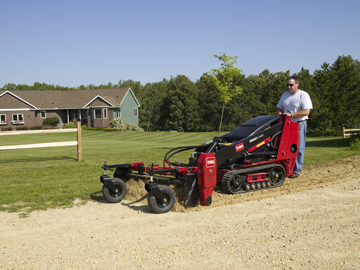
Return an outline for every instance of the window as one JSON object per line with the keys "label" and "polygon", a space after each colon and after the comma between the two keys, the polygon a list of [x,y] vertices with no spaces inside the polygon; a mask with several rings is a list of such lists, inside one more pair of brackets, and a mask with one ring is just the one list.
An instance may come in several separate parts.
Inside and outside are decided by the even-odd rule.
{"label": "window", "polygon": [[137,117],[138,115],[138,108],[134,108],[134,117]]}
{"label": "window", "polygon": [[22,122],[23,120],[23,114],[13,114],[12,116],[12,120],[16,122]]}
{"label": "window", "polygon": [[122,110],[118,109],[116,111],[116,118],[121,118],[121,111]]}
{"label": "window", "polygon": [[41,118],[46,118],[46,111],[41,111]]}
{"label": "window", "polygon": [[81,120],[79,119],[86,120],[87,118],[86,111],[84,110],[74,110],[73,113],[73,119],[76,119]]}
{"label": "window", "polygon": [[102,118],[101,113],[101,109],[95,109],[94,112],[94,118],[97,119],[101,119]]}
{"label": "window", "polygon": [[0,125],[7,125],[6,116],[7,115],[1,114],[0,117]]}
{"label": "window", "polygon": [[107,109],[104,109],[104,119],[107,119]]}
{"label": "window", "polygon": [[87,120],[85,119],[87,119],[87,115],[86,110],[81,110],[81,119]]}

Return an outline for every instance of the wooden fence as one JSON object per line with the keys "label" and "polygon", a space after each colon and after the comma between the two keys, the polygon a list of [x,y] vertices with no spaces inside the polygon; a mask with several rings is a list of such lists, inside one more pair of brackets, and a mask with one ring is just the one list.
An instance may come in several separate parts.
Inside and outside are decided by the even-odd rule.
{"label": "wooden fence", "polygon": [[[347,137],[345,136],[359,135],[360,129],[345,129],[345,127],[343,127],[343,138]],[[357,133],[354,132],[358,131],[357,132]]]}
{"label": "wooden fence", "polygon": [[[82,153],[81,132],[81,123],[77,121],[77,128],[75,129],[63,130],[60,132],[72,132],[76,131],[77,133],[77,141],[60,142],[44,143],[33,144],[19,145],[4,146],[0,146],[0,151],[3,150],[12,150],[21,149],[38,148],[49,147],[70,146],[77,145],[77,159],[78,161],[82,160]],[[0,135],[1,135],[23,134],[45,132],[43,131],[32,131],[26,132],[26,131],[15,133],[17,131],[9,131],[11,132],[5,134],[5,133],[1,132]],[[52,133],[59,132],[59,130],[51,130],[50,132]]]}

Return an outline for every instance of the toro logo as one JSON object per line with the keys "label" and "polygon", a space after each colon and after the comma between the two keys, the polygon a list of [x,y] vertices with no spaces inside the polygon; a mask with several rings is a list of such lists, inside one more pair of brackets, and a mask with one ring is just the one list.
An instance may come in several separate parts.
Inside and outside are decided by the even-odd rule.
{"label": "toro logo", "polygon": [[211,168],[215,166],[215,159],[214,157],[210,157],[208,158],[207,158],[206,162],[206,166],[207,168]]}
{"label": "toro logo", "polygon": [[239,152],[244,149],[244,144],[242,141],[241,143],[235,146],[236,152]]}

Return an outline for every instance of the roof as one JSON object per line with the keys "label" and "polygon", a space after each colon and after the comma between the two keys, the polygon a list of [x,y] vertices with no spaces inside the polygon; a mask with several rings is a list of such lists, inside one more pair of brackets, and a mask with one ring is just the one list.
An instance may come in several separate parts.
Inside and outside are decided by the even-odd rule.
{"label": "roof", "polygon": [[129,87],[121,87],[123,88],[99,89],[68,90],[22,90],[4,91],[0,92],[0,97],[7,93],[21,100],[35,109],[56,109],[83,108],[91,107],[91,103],[97,99],[99,99],[103,102],[107,103],[110,107],[120,107],[127,93],[130,91],[134,97],[139,107],[140,105]]}

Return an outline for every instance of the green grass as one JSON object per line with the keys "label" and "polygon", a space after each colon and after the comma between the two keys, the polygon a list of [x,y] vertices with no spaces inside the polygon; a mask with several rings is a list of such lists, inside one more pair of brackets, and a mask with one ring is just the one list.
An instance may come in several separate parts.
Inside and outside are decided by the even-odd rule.
{"label": "green grass", "polygon": [[[115,164],[142,161],[147,165],[152,163],[161,164],[165,153],[171,149],[180,146],[189,146],[201,144],[215,137],[218,133],[180,133],[158,132],[110,132],[87,130],[82,130],[82,161],[77,161],[77,155],[76,146],[28,149],[0,151],[0,211],[20,212],[25,215],[31,211],[72,205],[75,198],[79,198],[83,200],[98,200],[102,199],[100,176],[103,172],[101,167],[106,159],[109,164]],[[305,156],[305,164],[319,163],[331,160],[358,155],[359,151],[349,149],[350,139],[344,139],[340,137],[308,137]],[[76,133],[56,133],[50,134],[13,135],[0,136],[0,146],[9,145],[67,141],[76,140]],[[187,162],[191,151],[182,153],[171,161]]]}
{"label": "green grass", "polygon": [[325,137],[307,137],[305,152],[305,157],[304,164],[311,164],[327,162],[327,161],[346,158],[360,154],[358,150],[354,149],[350,149],[350,138],[345,138],[345,139],[340,136],[327,136]]}

